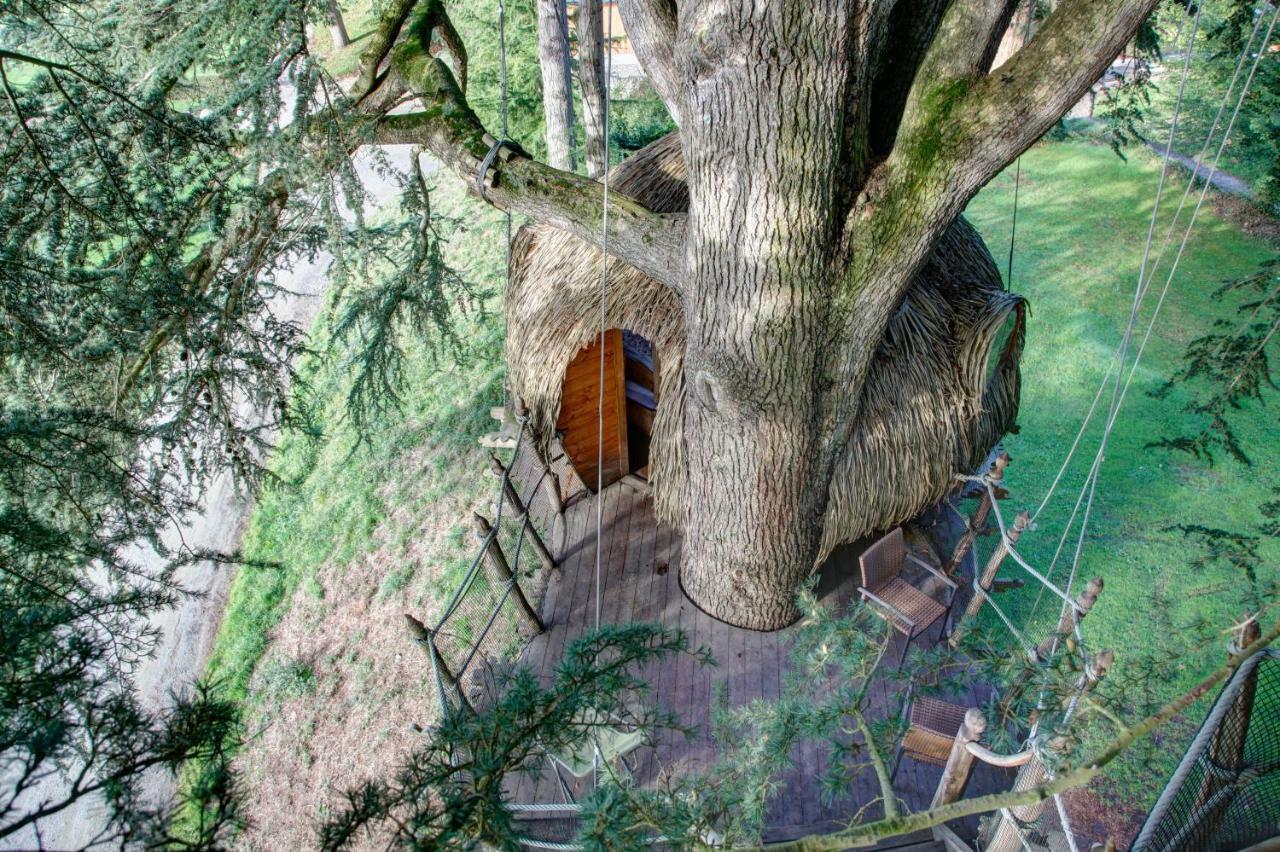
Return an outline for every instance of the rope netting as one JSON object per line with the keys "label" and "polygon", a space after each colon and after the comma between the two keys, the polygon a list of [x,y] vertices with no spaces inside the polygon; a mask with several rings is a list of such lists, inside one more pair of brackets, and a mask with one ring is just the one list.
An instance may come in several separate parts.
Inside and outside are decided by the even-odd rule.
{"label": "rope netting", "polygon": [[1280,830],[1280,649],[1267,649],[1251,656],[1226,683],[1131,848],[1135,852],[1209,852],[1242,849],[1275,837]]}
{"label": "rope netting", "polygon": [[[493,523],[481,537],[475,554],[434,625],[427,629],[426,645],[429,650],[442,713],[456,711],[460,701],[470,705],[469,695],[478,668],[516,657],[523,644],[518,632],[519,611],[517,598],[525,594],[520,580],[527,582],[535,576],[528,566],[531,535],[535,535],[530,508],[550,470],[548,466],[540,463],[541,473],[534,478],[517,508],[509,505],[507,493],[519,494],[512,473],[528,451],[526,417],[517,418],[519,432],[510,464],[502,467],[498,482]],[[501,555],[495,561],[494,548]]]}

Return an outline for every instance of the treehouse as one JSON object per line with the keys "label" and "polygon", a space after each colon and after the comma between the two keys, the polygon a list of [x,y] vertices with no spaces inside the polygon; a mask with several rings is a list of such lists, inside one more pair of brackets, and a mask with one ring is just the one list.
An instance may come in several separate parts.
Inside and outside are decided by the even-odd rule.
{"label": "treehouse", "polygon": [[[519,819],[526,848],[570,849],[579,802],[602,765],[624,772],[640,787],[662,785],[668,774],[705,771],[715,756],[710,733],[720,690],[733,707],[778,698],[793,669],[804,622],[768,632],[738,627],[710,616],[688,598],[679,577],[688,505],[683,448],[685,331],[680,301],[670,289],[628,265],[612,260],[602,276],[602,253],[560,230],[535,225],[521,229],[513,244],[506,300],[508,387],[522,414],[511,461],[492,460],[503,496],[494,506],[515,520],[520,532],[475,518],[480,551],[434,629],[416,623],[415,637],[429,648],[442,708],[487,706],[502,694],[502,670],[512,662],[493,627],[506,612],[525,636],[514,659],[548,685],[572,644],[598,624],[662,623],[708,651],[721,664],[713,671],[680,654],[646,668],[644,706],[671,713],[699,733],[691,739],[648,730],[625,705],[583,724],[594,733],[573,749],[535,751],[521,772],[505,777],[502,796]],[[894,312],[870,368],[855,423],[832,483],[820,559],[819,600],[843,612],[861,598],[897,601],[909,625],[879,612],[897,631],[898,652],[878,657],[867,674],[867,713],[885,719],[910,706],[910,727],[888,782],[866,767],[833,799],[821,789],[821,746],[797,741],[794,767],[780,772],[762,824],[765,839],[781,840],[833,829],[877,803],[889,783],[912,811],[961,796],[1008,789],[1013,762],[958,756],[978,735],[979,710],[993,697],[983,683],[968,683],[945,703],[911,695],[882,671],[902,661],[909,644],[942,641],[978,566],[955,542],[983,527],[938,506],[956,487],[956,476],[982,470],[1016,416],[1025,305],[1002,287],[998,271],[976,232],[961,219],[949,230]],[[610,185],[658,212],[679,212],[688,205],[679,142],[672,135],[634,154],[611,173]],[[929,832],[914,832],[882,848],[936,848]],[[521,570],[521,549],[531,546],[545,571]],[[977,835],[976,819],[951,822],[968,839]],[[991,498],[1004,466],[998,465],[984,476]],[[882,537],[875,547],[840,547]],[[546,545],[538,529],[554,531]]]}
{"label": "treehouse", "polygon": [[[601,338],[601,253],[571,235],[542,224],[523,228],[514,240],[510,285],[506,294],[507,356],[511,394],[528,408],[531,434],[544,452],[558,439],[577,478],[590,492],[635,473],[649,481],[658,518],[680,529],[688,510],[680,437],[684,416],[684,329],[680,302],[668,288],[628,265],[611,259],[603,287],[603,342]],[[833,481],[819,563],[837,546],[895,526],[936,503],[953,486],[955,473],[973,471],[1015,422],[1025,306],[1020,297],[1003,289],[996,265],[972,227],[961,219],[950,229],[893,316],[866,383],[857,421]],[[688,204],[679,139],[673,133],[630,157],[611,172],[611,185],[657,212],[681,212]]]}

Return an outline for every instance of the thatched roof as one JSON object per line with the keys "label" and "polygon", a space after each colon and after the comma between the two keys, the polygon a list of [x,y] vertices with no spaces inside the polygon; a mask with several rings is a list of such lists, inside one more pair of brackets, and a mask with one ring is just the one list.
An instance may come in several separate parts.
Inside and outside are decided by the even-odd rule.
{"label": "thatched roof", "polygon": [[[1021,298],[1002,289],[997,268],[977,233],[961,218],[947,232],[892,319],[864,387],[858,423],[832,483],[820,562],[833,547],[910,519],[941,498],[953,484],[954,473],[973,471],[1015,420],[1018,398],[1023,306]],[[507,355],[511,392],[528,406],[533,433],[548,444],[554,435],[566,365],[598,336],[601,252],[577,239],[546,225],[523,227],[514,241],[511,283],[506,297]],[[680,301],[669,289],[621,261],[611,260],[606,297],[606,326],[629,329],[651,340],[659,357],[658,402],[651,443],[649,477],[659,518],[682,529],[688,512],[681,423],[684,411],[684,331]],[[678,136],[673,134],[642,149],[612,171],[611,185],[660,213],[687,209],[685,173]],[[986,381],[988,356],[1011,313],[1017,316],[1015,330],[1002,350],[996,372]]]}

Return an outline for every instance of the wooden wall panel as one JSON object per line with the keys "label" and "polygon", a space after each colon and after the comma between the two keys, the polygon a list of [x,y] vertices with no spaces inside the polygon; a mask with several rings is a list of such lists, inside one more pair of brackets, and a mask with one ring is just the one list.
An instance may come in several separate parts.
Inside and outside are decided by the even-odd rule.
{"label": "wooden wall panel", "polygon": [[[597,462],[599,454],[599,418],[598,405],[600,394],[600,343],[595,342],[581,350],[566,368],[561,407],[556,429],[562,433],[562,445],[576,473],[585,485],[594,492],[597,484]],[[630,472],[625,397],[625,368],[621,329],[609,329],[604,334],[604,423],[603,484],[607,486]]]}

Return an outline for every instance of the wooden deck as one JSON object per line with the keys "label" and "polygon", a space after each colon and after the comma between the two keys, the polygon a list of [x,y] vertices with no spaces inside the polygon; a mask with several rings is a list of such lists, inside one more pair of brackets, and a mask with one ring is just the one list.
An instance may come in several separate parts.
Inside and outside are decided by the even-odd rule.
{"label": "wooden deck", "polygon": [[[653,781],[660,767],[704,768],[714,758],[709,723],[716,689],[724,685],[731,706],[779,696],[793,630],[764,633],[732,627],[703,613],[686,598],[679,584],[681,537],[675,530],[656,522],[648,493],[623,482],[606,489],[599,497],[604,501],[601,571],[601,623],[657,621],[688,633],[692,647],[709,647],[719,665],[703,668],[687,656],[665,660],[644,673],[652,688],[651,699],[698,730],[692,741],[671,734],[637,753],[636,775],[641,784]],[[548,679],[566,644],[595,624],[596,590],[596,497],[580,493],[565,511],[562,542],[548,541],[558,561],[538,608],[548,630],[532,639],[520,660]],[[767,839],[778,840],[838,829],[881,792],[870,768],[857,777],[846,795],[824,804],[819,785],[827,756],[817,742],[800,744],[792,753],[793,765],[768,805]],[[823,569],[819,590],[822,601],[843,605],[856,596],[857,546],[839,550]],[[915,811],[927,807],[940,778],[940,768],[903,759],[894,786],[905,806]],[[510,799],[521,803],[562,801],[549,771],[538,777],[522,777],[508,791]],[[978,763],[966,795],[979,795],[1009,788],[1012,774]],[[870,690],[873,716],[900,713],[899,686],[877,677]],[[976,835],[976,817],[951,825],[965,839]],[[541,499],[531,508],[545,530],[554,527]],[[902,637],[895,639],[881,666],[895,665]],[[514,470],[517,480],[529,474],[531,463],[521,458]],[[573,481],[562,459],[554,466],[565,482]],[[878,801],[862,815],[872,820],[882,813]],[[979,702],[977,693],[954,697],[971,706]],[[916,643],[936,641],[940,627],[935,627]]]}

